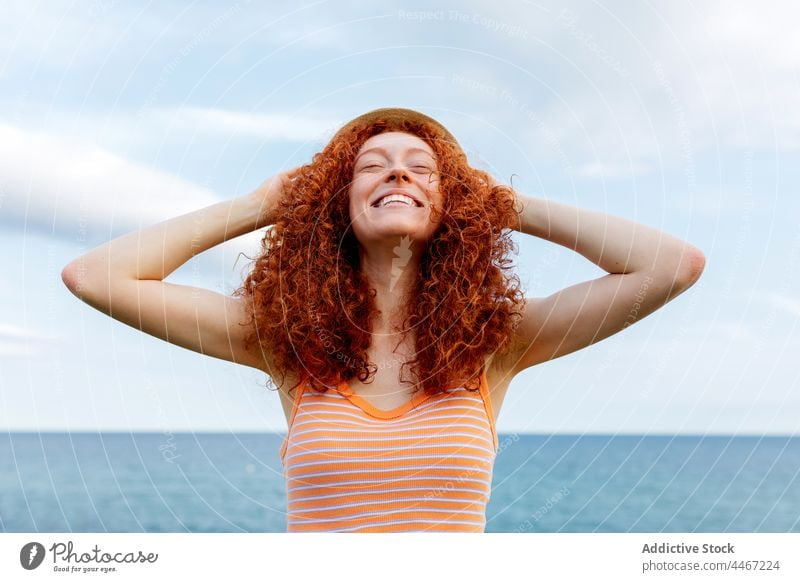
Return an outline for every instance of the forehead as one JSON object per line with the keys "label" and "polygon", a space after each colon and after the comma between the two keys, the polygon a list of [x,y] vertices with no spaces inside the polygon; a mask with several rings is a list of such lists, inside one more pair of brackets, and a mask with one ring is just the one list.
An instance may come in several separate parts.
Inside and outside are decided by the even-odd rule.
{"label": "forehead", "polygon": [[358,156],[370,149],[377,148],[382,148],[391,151],[399,151],[411,149],[421,149],[433,157],[434,153],[430,146],[422,139],[414,135],[403,132],[386,132],[373,136],[364,142],[359,151]]}

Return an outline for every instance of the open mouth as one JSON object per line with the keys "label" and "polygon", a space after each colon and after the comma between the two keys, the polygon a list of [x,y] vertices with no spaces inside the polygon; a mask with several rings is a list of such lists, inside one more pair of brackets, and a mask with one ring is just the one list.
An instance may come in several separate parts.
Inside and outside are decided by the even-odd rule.
{"label": "open mouth", "polygon": [[371,205],[375,208],[394,207],[423,207],[422,203],[407,195],[392,193],[383,196]]}

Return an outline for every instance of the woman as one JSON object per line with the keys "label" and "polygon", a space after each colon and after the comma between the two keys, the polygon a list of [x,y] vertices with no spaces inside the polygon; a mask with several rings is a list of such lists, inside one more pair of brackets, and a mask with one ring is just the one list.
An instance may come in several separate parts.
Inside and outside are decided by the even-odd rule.
{"label": "woman", "polygon": [[[289,430],[280,452],[288,485],[288,531],[422,531],[483,532],[497,442],[495,424],[511,379],[522,370],[588,346],[619,331],[652,312],[691,286],[704,269],[704,255],[686,242],[625,219],[522,195],[469,165],[454,136],[434,119],[409,109],[380,109],[361,116],[346,124],[309,164],[271,178],[250,194],[117,238],[71,263],[63,271],[64,282],[81,299],[121,321],[179,346],[263,370],[277,385]],[[572,286],[545,298],[524,298],[510,269],[511,228],[573,249],[609,273],[603,277]],[[226,240],[269,225],[261,252],[243,285],[231,297],[162,281],[166,276],[195,255]]]}

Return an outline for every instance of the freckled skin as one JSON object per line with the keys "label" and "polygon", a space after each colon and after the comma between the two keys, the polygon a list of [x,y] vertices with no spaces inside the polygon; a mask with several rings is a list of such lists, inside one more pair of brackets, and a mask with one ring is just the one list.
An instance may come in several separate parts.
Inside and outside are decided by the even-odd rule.
{"label": "freckled skin", "polygon": [[[438,168],[432,150],[425,141],[413,135],[401,132],[386,132],[372,137],[363,144],[356,158],[353,177],[349,193],[349,208],[354,234],[361,244],[367,246],[408,234],[413,241],[424,242],[431,238],[438,224],[431,221],[430,208],[432,204],[441,207],[441,195],[439,188]],[[424,208],[395,206],[380,208],[370,207],[376,198],[391,187],[405,190],[423,203]]]}

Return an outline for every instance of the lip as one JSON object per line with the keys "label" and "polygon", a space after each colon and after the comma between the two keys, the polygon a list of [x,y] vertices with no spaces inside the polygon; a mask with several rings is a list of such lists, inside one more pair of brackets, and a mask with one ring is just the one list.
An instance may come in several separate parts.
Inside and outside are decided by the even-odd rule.
{"label": "lip", "polygon": [[381,193],[370,203],[370,207],[375,208],[378,202],[385,197],[393,194],[397,194],[406,196],[413,199],[418,205],[417,207],[425,207],[424,203],[418,197],[406,190],[401,188],[392,188]]}

